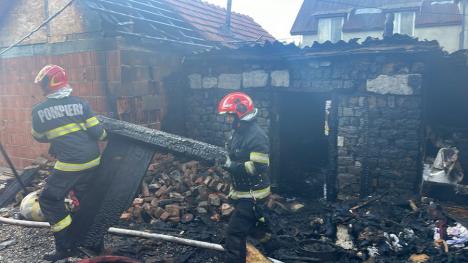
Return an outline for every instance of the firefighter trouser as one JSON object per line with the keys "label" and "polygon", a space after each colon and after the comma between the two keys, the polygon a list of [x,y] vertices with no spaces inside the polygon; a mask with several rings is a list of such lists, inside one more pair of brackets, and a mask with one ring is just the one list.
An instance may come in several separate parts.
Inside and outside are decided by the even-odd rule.
{"label": "firefighter trouser", "polygon": [[64,201],[65,198],[71,190],[74,190],[78,199],[81,198],[89,183],[91,177],[96,169],[91,169],[75,172],[67,172],[56,170],[54,169],[51,175],[46,180],[46,184],[39,198],[39,202],[41,209],[45,217],[50,224],[53,232],[59,232],[67,228],[71,223],[71,217],[65,206]]}
{"label": "firefighter trouser", "polygon": [[255,202],[251,199],[241,199],[233,201],[235,209],[230,219],[226,232],[226,238],[224,247],[226,250],[226,258],[225,262],[232,263],[243,263],[246,259],[246,239],[249,235],[257,239],[261,242],[267,242],[271,236],[271,231],[267,220],[263,212],[264,206],[264,201],[259,201]]}

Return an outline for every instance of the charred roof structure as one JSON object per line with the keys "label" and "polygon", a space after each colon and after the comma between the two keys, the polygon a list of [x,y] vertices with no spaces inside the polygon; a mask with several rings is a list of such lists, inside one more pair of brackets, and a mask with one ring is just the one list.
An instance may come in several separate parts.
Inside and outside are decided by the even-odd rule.
{"label": "charred roof structure", "polygon": [[126,36],[130,36],[190,45],[207,48],[215,46],[234,46],[240,42],[257,42],[274,41],[273,37],[249,17],[236,13],[231,13],[231,23],[229,33],[224,29],[227,10],[203,2],[199,0],[194,1],[180,0],[147,1],[137,0],[116,1],[102,0],[86,0],[87,4],[91,9],[96,11],[105,23],[104,28],[110,33]]}

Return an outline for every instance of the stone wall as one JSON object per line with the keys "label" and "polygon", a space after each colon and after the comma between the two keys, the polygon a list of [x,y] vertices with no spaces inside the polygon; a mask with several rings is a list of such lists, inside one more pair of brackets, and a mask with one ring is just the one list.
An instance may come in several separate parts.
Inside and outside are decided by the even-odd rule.
{"label": "stone wall", "polygon": [[[218,89],[209,89],[207,90],[191,90],[187,100],[187,106],[190,110],[187,113],[187,132],[189,137],[219,146],[224,146],[224,142],[230,135],[231,129],[230,125],[226,123],[225,117],[218,114],[217,109],[218,104],[224,95],[228,94],[232,90]],[[244,91],[247,93],[254,99],[256,106],[259,110],[257,121],[262,128],[268,133],[270,130],[270,101],[267,93],[255,91]]]}
{"label": "stone wall", "polygon": [[416,185],[420,168],[422,135],[422,119],[421,74],[413,74],[380,75],[372,79],[368,79],[365,86],[359,95],[345,95],[340,97],[338,113],[338,136],[337,140],[338,152],[338,184],[342,194],[360,193],[367,194],[379,189],[390,187],[404,191],[413,189]]}
{"label": "stone wall", "polygon": [[[331,131],[330,142],[330,169],[336,178],[335,183],[339,193],[346,196],[365,194],[389,187],[403,191],[415,189],[420,176],[420,163],[423,137],[422,128],[422,82],[425,65],[422,58],[415,54],[377,55],[341,56],[291,61],[261,65],[247,60],[241,63],[225,61],[220,65],[204,61],[199,68],[191,67],[187,74],[187,90],[186,95],[188,112],[186,122],[187,136],[218,145],[222,145],[230,129],[216,113],[217,102],[227,93],[237,90],[245,91],[252,96],[261,109],[259,121],[270,134],[270,139],[278,135],[277,130],[272,123],[276,120],[278,105],[282,92],[303,92],[328,94],[333,100],[331,112],[335,113],[330,124]],[[289,127],[294,130],[302,127]]]}

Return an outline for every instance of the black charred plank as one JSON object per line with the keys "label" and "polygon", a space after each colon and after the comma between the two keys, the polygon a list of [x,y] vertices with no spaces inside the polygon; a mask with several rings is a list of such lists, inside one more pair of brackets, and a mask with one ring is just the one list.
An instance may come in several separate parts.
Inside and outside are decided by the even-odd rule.
{"label": "black charred plank", "polygon": [[120,135],[116,135],[111,132],[108,144],[102,156],[102,163],[97,171],[96,176],[90,185],[90,189],[81,201],[80,209],[73,218],[73,223],[71,227],[72,234],[79,245],[90,248],[99,248],[105,234],[109,228],[117,223],[122,212],[131,206],[132,201],[136,194],[154,154],[155,150],[151,145],[136,141]]}
{"label": "black charred plank", "polygon": [[[12,178],[10,182],[6,187],[0,194],[0,207],[2,207],[13,201],[15,198],[16,194],[22,190],[22,186],[21,185],[16,179]],[[26,186],[29,186],[37,174],[38,168],[32,168],[34,169],[30,169],[24,170],[24,171],[19,177]]]}
{"label": "black charred plank", "polygon": [[212,145],[202,142],[187,138],[148,128],[130,123],[101,116],[98,117],[104,125],[107,131],[149,144],[157,148],[177,154],[181,154],[190,156],[194,158],[206,161],[213,162],[217,160],[223,161],[227,153],[223,148]]}

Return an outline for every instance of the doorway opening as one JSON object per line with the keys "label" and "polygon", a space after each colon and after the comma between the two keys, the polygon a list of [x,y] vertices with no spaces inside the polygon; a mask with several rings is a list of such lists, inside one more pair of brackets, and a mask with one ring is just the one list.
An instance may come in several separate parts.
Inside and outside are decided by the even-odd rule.
{"label": "doorway opening", "polygon": [[278,182],[280,191],[294,195],[298,195],[307,198],[319,198],[324,197],[324,186],[329,168],[329,154],[330,138],[329,119],[332,103],[329,94],[315,93],[298,93],[289,92],[281,94],[278,101],[279,151],[279,171]]}

